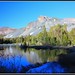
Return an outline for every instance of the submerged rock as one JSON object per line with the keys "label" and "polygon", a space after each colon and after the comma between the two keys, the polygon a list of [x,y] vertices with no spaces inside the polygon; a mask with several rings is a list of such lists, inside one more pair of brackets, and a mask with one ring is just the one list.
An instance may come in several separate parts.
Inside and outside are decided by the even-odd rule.
{"label": "submerged rock", "polygon": [[60,63],[54,62],[46,62],[48,63],[44,64],[43,65],[36,68],[33,68],[27,71],[26,73],[62,73],[66,72],[66,68],[64,68],[60,65],[58,64]]}

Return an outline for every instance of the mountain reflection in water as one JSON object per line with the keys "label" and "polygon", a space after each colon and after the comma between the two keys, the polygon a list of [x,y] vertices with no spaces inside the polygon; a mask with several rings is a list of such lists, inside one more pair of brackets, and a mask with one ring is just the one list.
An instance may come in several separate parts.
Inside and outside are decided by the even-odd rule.
{"label": "mountain reflection in water", "polygon": [[[59,63],[51,61],[52,62],[48,62],[47,61],[48,61],[48,59],[52,56],[49,56],[53,53],[49,54],[51,52],[47,50],[48,51],[41,50],[37,51],[39,50],[29,49],[31,50],[27,49],[26,51],[22,50],[17,47],[12,47],[11,45],[7,47],[5,47],[5,50],[0,51],[0,72],[5,73],[3,72],[8,73],[6,72],[11,73],[15,73],[13,72],[22,73],[20,72],[29,73],[59,73],[66,72],[65,68],[62,67]],[[37,64],[35,63],[43,63],[46,62],[46,64],[41,64],[40,66]]]}

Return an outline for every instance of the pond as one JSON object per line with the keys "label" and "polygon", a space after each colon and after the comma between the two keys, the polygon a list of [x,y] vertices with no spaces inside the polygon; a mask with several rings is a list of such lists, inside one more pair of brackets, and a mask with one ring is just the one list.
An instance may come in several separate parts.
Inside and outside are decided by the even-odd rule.
{"label": "pond", "polygon": [[8,73],[62,73],[66,72],[66,68],[61,66],[57,61],[58,58],[56,57],[60,54],[65,54],[67,53],[66,50],[42,50],[30,49],[32,48],[28,49],[24,49],[24,50],[22,49],[18,46],[13,46],[10,44],[8,45],[4,45],[3,48],[5,49],[1,50],[0,51],[0,73],[5,73],[3,72]]}

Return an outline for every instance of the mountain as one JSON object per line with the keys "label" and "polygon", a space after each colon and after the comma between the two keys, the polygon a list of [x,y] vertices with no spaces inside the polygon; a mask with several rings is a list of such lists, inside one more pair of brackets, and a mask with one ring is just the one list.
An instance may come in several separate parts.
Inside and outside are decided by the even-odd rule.
{"label": "mountain", "polygon": [[15,31],[16,29],[11,28],[7,27],[0,27],[0,35],[6,35],[10,33]]}
{"label": "mountain", "polygon": [[75,28],[75,18],[68,18],[60,19],[52,17],[48,18],[50,17],[45,16],[41,16],[37,18],[39,19],[35,20],[37,21],[31,22],[27,25],[27,27],[19,29],[13,32],[6,35],[5,38],[13,38],[21,36],[31,35],[35,35],[42,31],[43,26],[45,25],[47,31],[49,31],[50,27],[58,24],[63,24],[61,25],[67,24],[67,30],[69,31],[73,28]]}

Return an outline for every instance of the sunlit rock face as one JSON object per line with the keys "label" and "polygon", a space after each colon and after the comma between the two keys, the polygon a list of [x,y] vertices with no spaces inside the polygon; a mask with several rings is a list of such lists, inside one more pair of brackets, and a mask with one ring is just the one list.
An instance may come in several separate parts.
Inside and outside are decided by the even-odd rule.
{"label": "sunlit rock face", "polygon": [[[65,23],[67,26],[67,30],[70,31],[73,29],[71,28],[75,28],[75,18],[64,18],[62,19],[54,17],[40,16],[37,18],[38,19],[32,22],[28,23],[27,27],[21,28],[13,32],[6,35],[5,38],[16,38],[14,37],[24,36],[24,37],[28,35],[35,35],[39,33],[43,30],[43,26],[45,25],[47,31],[49,31],[51,26],[54,26],[58,24],[64,25]],[[6,29],[6,31],[7,31],[7,30]]]}
{"label": "sunlit rock face", "polygon": [[73,29],[71,28],[75,28],[75,18],[64,18],[62,21],[65,23],[63,24],[67,24],[67,30],[70,31]]}

